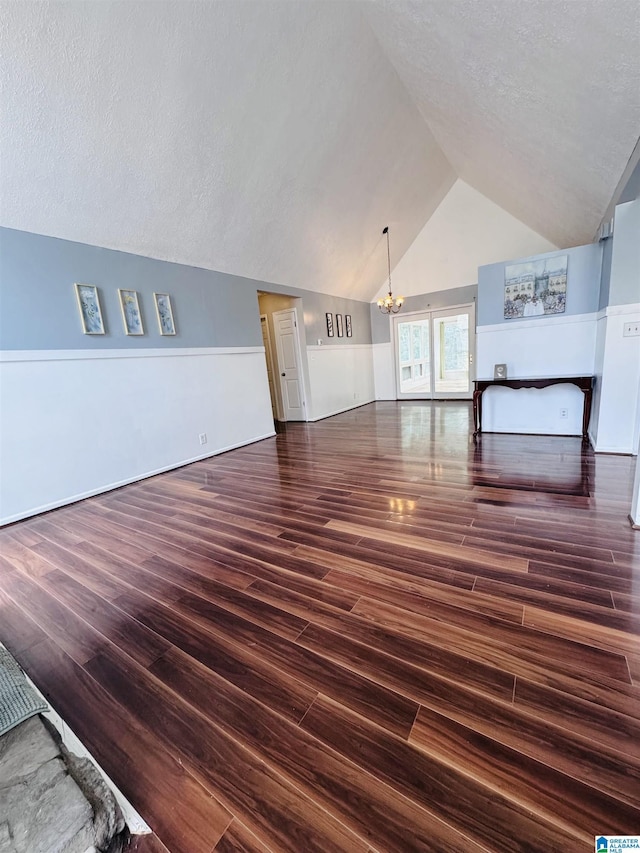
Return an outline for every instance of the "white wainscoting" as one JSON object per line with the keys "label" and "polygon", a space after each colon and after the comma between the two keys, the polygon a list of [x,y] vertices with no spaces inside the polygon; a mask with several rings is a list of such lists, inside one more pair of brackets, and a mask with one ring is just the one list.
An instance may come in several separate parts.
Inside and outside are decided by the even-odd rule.
{"label": "white wainscoting", "polygon": [[[169,469],[274,435],[263,347],[218,349],[103,350],[0,352],[0,464],[2,472],[0,487],[0,524],[5,524]],[[207,433],[207,444],[200,445],[199,434]]]}
{"label": "white wainscoting", "polygon": [[[508,378],[517,378],[594,375],[597,318],[595,314],[560,316],[534,320],[511,321],[507,324],[480,326],[477,330],[477,378],[493,378],[494,364],[507,363]],[[521,389],[491,388],[483,394],[483,431],[570,435],[581,434],[584,394],[574,386],[568,384],[541,389]],[[563,409],[567,409],[567,418],[560,416]]]}
{"label": "white wainscoting", "polygon": [[640,303],[608,307],[601,315],[598,322],[598,342],[596,370],[598,374],[599,387],[594,412],[596,427],[594,431],[596,451],[615,453],[636,454],[640,437],[640,336],[625,337],[623,333],[625,324],[640,322]]}
{"label": "white wainscoting", "polygon": [[310,421],[315,421],[372,402],[375,398],[371,345],[342,345],[307,346],[307,356],[309,373]]}
{"label": "white wainscoting", "polygon": [[[482,427],[484,432],[501,432],[548,435],[581,435],[582,425],[584,393],[574,385],[563,384],[541,389],[514,389],[502,387],[491,387],[484,392],[482,398]],[[562,417],[560,413],[566,410],[567,417]]]}
{"label": "white wainscoting", "polygon": [[635,528],[640,530],[640,446],[638,446],[634,482],[632,496],[632,504],[630,516],[631,523]]}
{"label": "white wainscoting", "polygon": [[373,361],[375,392],[375,400],[394,400],[397,398],[396,389],[394,357],[392,342],[373,344]]}
{"label": "white wainscoting", "polygon": [[493,378],[494,364],[507,363],[508,378],[593,375],[594,364],[597,314],[589,314],[549,317],[532,320],[514,320],[504,324],[478,326],[477,331],[477,378],[482,379]]}

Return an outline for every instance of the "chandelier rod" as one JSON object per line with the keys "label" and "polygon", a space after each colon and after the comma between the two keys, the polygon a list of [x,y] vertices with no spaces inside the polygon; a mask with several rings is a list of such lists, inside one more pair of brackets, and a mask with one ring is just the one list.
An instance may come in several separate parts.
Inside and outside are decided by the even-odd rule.
{"label": "chandelier rod", "polygon": [[382,234],[386,234],[387,243],[388,265],[388,274],[389,296],[391,297],[392,293],[391,280],[390,252],[389,235],[389,228],[387,225],[383,230]]}

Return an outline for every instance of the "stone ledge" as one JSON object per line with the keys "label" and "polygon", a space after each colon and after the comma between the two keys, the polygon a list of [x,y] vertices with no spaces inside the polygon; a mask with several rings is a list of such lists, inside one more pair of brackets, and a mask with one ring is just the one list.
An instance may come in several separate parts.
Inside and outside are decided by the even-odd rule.
{"label": "stone ledge", "polygon": [[118,853],[122,848],[126,831],[123,817],[113,795],[91,762],[71,755],[61,743],[57,732],[40,715],[29,719],[0,737],[0,853],[84,853],[95,850],[99,853]]}

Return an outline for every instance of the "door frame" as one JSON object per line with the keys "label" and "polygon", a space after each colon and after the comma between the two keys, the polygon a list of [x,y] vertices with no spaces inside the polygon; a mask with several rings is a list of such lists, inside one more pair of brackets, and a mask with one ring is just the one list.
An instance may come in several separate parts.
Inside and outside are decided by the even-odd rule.
{"label": "door frame", "polygon": [[[291,312],[294,314],[294,327],[295,331],[294,338],[297,359],[298,363],[299,380],[302,407],[304,414],[303,422],[308,422],[309,416],[305,379],[305,371],[302,357],[302,353],[299,329],[300,329],[297,307],[292,307],[272,312],[272,318]],[[283,401],[282,406],[282,412],[284,417],[285,411],[282,384],[282,367],[279,360],[277,341],[276,342],[276,360],[278,367],[278,374],[280,395]],[[276,324],[273,320],[274,335],[277,336]]]}
{"label": "door frame", "polygon": [[[393,369],[396,400],[425,399],[429,400],[464,399],[472,399],[473,383],[475,376],[476,352],[476,300],[469,303],[465,303],[448,306],[430,307],[401,314],[390,317]],[[470,391],[464,395],[435,395],[435,382],[431,383],[431,391],[412,395],[408,394],[400,395],[397,324],[405,319],[426,314],[430,315],[429,343],[430,357],[430,369],[433,370],[434,356],[433,314],[444,312],[454,312],[460,309],[469,310],[470,314],[470,335],[472,339],[470,346],[469,381]]]}
{"label": "door frame", "polygon": [[264,320],[266,327],[265,355],[267,364],[267,369],[271,371],[274,394],[273,395],[273,401],[275,410],[274,414],[275,420],[282,421],[282,405],[280,397],[280,384],[276,385],[276,381],[279,371],[276,371],[276,364],[273,357],[273,352],[271,338],[271,332],[268,315],[264,314],[260,314],[260,322]]}

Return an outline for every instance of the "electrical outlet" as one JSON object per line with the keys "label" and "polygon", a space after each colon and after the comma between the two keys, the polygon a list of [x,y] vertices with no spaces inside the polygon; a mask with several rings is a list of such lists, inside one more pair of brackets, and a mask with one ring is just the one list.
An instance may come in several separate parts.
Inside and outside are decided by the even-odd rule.
{"label": "electrical outlet", "polygon": [[560,409],[560,418],[566,419],[567,417],[568,419],[568,410],[567,408],[564,408]]}
{"label": "electrical outlet", "polygon": [[207,435],[206,433],[203,433],[199,434],[199,439],[200,445],[206,445],[207,443]]}
{"label": "electrical outlet", "polygon": [[627,337],[632,336],[640,336],[640,321],[633,322],[625,323],[623,329],[623,336]]}

